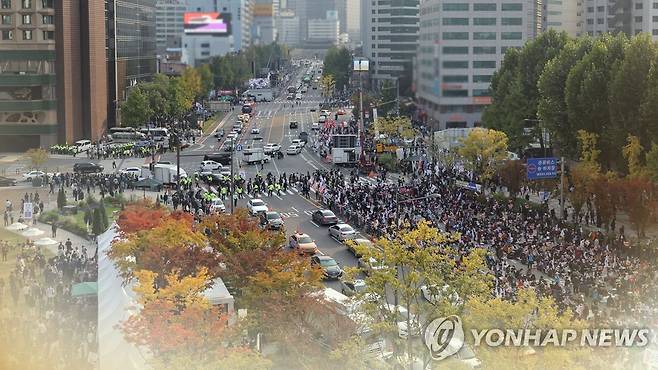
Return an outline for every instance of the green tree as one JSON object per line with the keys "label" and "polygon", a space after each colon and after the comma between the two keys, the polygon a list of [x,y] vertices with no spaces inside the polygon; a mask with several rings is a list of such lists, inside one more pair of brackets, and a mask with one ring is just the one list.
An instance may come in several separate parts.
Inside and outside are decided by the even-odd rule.
{"label": "green tree", "polygon": [[[658,104],[655,103],[658,101],[658,56],[653,59],[653,64],[647,77],[647,89],[640,108],[640,122],[642,127],[646,128],[646,138],[658,138]],[[644,143],[645,147],[649,149],[648,145]]]}
{"label": "green tree", "polygon": [[385,134],[388,138],[401,139],[410,139],[416,135],[409,117],[379,117],[375,124],[375,130],[379,132],[379,134]]}
{"label": "green tree", "polygon": [[209,64],[203,64],[197,68],[197,72],[200,78],[201,82],[201,96],[206,98],[208,94],[214,87],[214,75],[211,69]]}
{"label": "green tree", "polygon": [[94,209],[92,227],[92,231],[93,235],[98,235],[102,234],[105,229],[103,227],[103,222],[101,213],[99,208],[95,208],[97,209]]}
{"label": "green tree", "polygon": [[48,151],[42,148],[35,148],[33,149],[29,149],[26,153],[30,161],[32,168],[39,169],[42,165],[48,161],[49,157]]}
{"label": "green tree", "polygon": [[397,88],[394,83],[389,80],[385,80],[382,84],[380,88],[380,100],[377,108],[381,113],[378,115],[384,116],[388,115],[394,109],[396,105],[397,95]]}
{"label": "green tree", "polygon": [[197,69],[191,67],[187,67],[183,72],[181,76],[176,79],[180,85],[184,93],[188,100],[195,100],[193,99],[200,96],[203,94],[203,90],[202,81]]}
{"label": "green tree", "polygon": [[466,167],[478,175],[483,182],[487,182],[491,180],[508,155],[508,140],[507,136],[504,132],[481,128],[475,128],[469,132],[468,136],[462,140],[462,145],[458,150],[458,154],[465,159]]}
{"label": "green tree", "polygon": [[623,58],[625,46],[629,40],[622,34],[616,36],[604,35],[595,41],[591,51],[574,66],[568,76],[565,91],[568,117],[570,122],[577,122],[580,129],[599,135],[599,148],[603,154],[599,162],[606,168],[623,165],[619,160],[620,143],[615,136],[615,130],[610,128],[614,124],[610,117],[610,105],[609,92],[614,72]]}
{"label": "green tree", "polygon": [[508,160],[498,169],[498,176],[502,185],[506,187],[511,197],[516,197],[520,190],[524,182],[525,174],[525,170],[523,162],[519,160]]}
{"label": "green tree", "polygon": [[609,93],[610,109],[610,126],[602,136],[610,142],[610,147],[621,148],[629,135],[640,138],[640,142],[648,148],[651,143],[651,138],[641,118],[641,106],[647,93],[649,79],[647,78],[656,59],[656,45],[649,34],[642,33],[635,36],[625,43],[623,59],[619,61],[619,65],[614,67]]}
{"label": "green tree", "polygon": [[106,210],[104,205],[104,201],[105,200],[101,199],[98,207],[100,211],[102,224],[102,229],[105,230],[109,228],[109,222]]}
{"label": "green tree", "polygon": [[646,155],[646,163],[647,169],[649,176],[654,182],[658,182],[658,144],[653,143],[650,151]]}
{"label": "green tree", "polygon": [[58,192],[57,199],[57,206],[60,211],[67,205],[67,202],[65,193],[63,188],[60,188]]}
{"label": "green tree", "polygon": [[169,117],[181,119],[185,113],[187,113],[192,106],[193,102],[193,97],[185,89],[184,82],[179,78],[170,79],[170,81],[168,88],[168,101],[167,114]]}
{"label": "green tree", "polygon": [[[569,329],[579,330],[585,328],[585,323],[574,319],[570,310],[562,311],[551,297],[539,297],[533,289],[520,289],[515,300],[493,299],[489,297],[475,297],[467,301],[465,310],[467,314],[463,316],[464,331],[469,332],[473,329],[479,330],[497,328],[520,328],[549,330],[554,329],[558,330]],[[534,355],[527,355],[528,347],[489,347],[482,344],[477,347],[478,358],[483,362],[483,367],[489,369],[533,369],[540,368],[545,364],[551,364],[550,368],[571,369],[582,369],[591,368],[592,363],[596,361],[588,350],[584,350],[577,347],[534,347]]]}
{"label": "green tree", "polygon": [[323,75],[332,75],[336,81],[335,86],[338,91],[342,91],[349,81],[352,71],[352,56],[348,49],[344,47],[336,48],[338,47],[332,47],[326,52],[324,60]]}
{"label": "green tree", "polygon": [[576,133],[579,127],[577,123],[570,121],[565,100],[565,85],[570,72],[573,67],[592,47],[593,39],[585,36],[568,42],[558,55],[547,63],[538,82],[540,97],[537,114],[550,133],[554,148],[558,148],[561,154],[571,158],[578,157]]}
{"label": "green tree", "polygon": [[135,86],[130,93],[126,101],[121,105],[121,118],[123,126],[137,127],[143,125],[149,121],[153,113],[149,102],[149,98],[142,90],[141,86]]}
{"label": "green tree", "polygon": [[643,159],[643,155],[644,149],[640,142],[640,140],[637,136],[629,135],[627,139],[627,144],[622,148],[622,152],[623,156],[627,161],[628,168],[629,172],[629,176],[639,178],[648,177],[648,173],[646,167],[642,165]]}
{"label": "green tree", "polygon": [[507,50],[500,69],[494,73],[491,84],[492,104],[486,108],[483,117],[483,121],[487,127],[503,131],[509,136],[510,146],[514,151],[524,149],[533,138],[526,137],[523,128],[525,119],[536,119],[540,97],[538,86],[540,78],[546,64],[560,53],[569,40],[566,32],[558,33],[552,30],[543,33],[534,40],[526,43],[520,51]]}
{"label": "green tree", "polygon": [[[357,252],[365,263],[375,268],[363,268],[370,273],[365,277],[366,287],[365,291],[357,295],[360,310],[365,314],[361,325],[366,326],[376,334],[384,335],[393,345],[394,356],[411,359],[423,349],[417,349],[412,335],[421,331],[421,321],[463,312],[463,303],[472,297],[481,297],[490,295],[493,279],[492,275],[486,273],[485,250],[475,248],[470,253],[462,254],[449,245],[460,237],[456,234],[447,234],[429,226],[426,222],[422,221],[414,228],[409,228],[405,225],[391,238],[381,238],[375,241],[375,248],[355,245]],[[431,302],[424,299],[420,289],[422,285],[426,286],[432,298]],[[401,339],[399,335],[400,325],[408,329],[406,338]],[[401,321],[400,307],[413,315],[404,315],[404,321]],[[347,274],[352,276],[357,272],[349,268]],[[394,305],[388,301],[391,295],[395,297]],[[461,255],[459,262],[453,256]]]}

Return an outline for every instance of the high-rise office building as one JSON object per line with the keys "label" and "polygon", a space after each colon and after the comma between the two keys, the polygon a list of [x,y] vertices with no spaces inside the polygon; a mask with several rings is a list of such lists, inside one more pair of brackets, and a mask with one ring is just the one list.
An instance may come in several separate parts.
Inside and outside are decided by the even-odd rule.
{"label": "high-rise office building", "polygon": [[654,40],[658,40],[658,2],[654,0],[639,0],[635,1],[625,0],[582,0],[582,11],[583,33],[593,36],[599,35],[606,32],[615,33],[622,32],[630,36],[643,32],[650,34]]}
{"label": "high-rise office building", "polygon": [[108,102],[109,127],[119,124],[119,105],[126,100],[131,88],[139,82],[151,80],[156,71],[157,65],[156,36],[156,0],[105,0],[105,10],[107,37]]}
{"label": "high-rise office building", "polygon": [[291,47],[295,47],[299,45],[300,41],[300,32],[299,27],[300,23],[299,19],[293,11],[289,10],[281,10],[279,16],[277,19],[278,43],[287,45]]}
{"label": "high-rise office building", "polygon": [[252,27],[252,41],[254,44],[267,45],[277,40],[276,18],[279,16],[279,0],[254,0],[253,8]]}
{"label": "high-rise office building", "polygon": [[542,29],[544,30],[553,29],[557,31],[566,31],[570,36],[575,37],[580,36],[582,32],[582,3],[587,0],[566,0],[562,1],[546,0],[542,0]]}
{"label": "high-rise office building", "polygon": [[313,19],[308,21],[307,44],[313,46],[326,48],[338,44],[340,31],[340,24],[336,11],[328,11],[325,19]]}
{"label": "high-rise office building", "polygon": [[411,79],[412,67],[412,61],[416,54],[416,49],[418,45],[419,25],[419,0],[389,1],[380,1],[364,0],[361,11],[362,21],[361,25],[363,49],[363,57],[370,59],[370,77],[375,84],[380,84],[385,80]]}
{"label": "high-rise office building", "polygon": [[482,111],[491,101],[489,87],[493,73],[499,67],[506,50],[510,48],[520,48],[527,40],[535,38],[541,29],[541,4],[535,0],[500,0],[484,2],[480,0],[459,1],[449,0],[427,0],[422,3],[420,11],[420,37],[416,62],[416,95],[421,105],[431,118],[438,122],[438,129],[471,127],[480,125]]}
{"label": "high-rise office building", "polygon": [[185,0],[157,0],[156,5],[156,42],[158,55],[164,56],[167,49],[177,49],[181,48],[181,40],[183,32],[183,17],[187,9]]}
{"label": "high-rise office building", "polygon": [[354,46],[359,45],[361,41],[361,8],[362,2],[358,0],[346,0],[345,23],[345,32],[349,35],[350,43]]}
{"label": "high-rise office building", "polygon": [[102,23],[103,18],[102,4],[77,0],[0,0],[0,151],[23,151],[30,148],[46,147],[59,143],[71,142],[85,138],[96,139],[103,133],[107,118],[105,90],[106,77],[105,68],[105,31],[103,27],[96,27],[96,22]]}

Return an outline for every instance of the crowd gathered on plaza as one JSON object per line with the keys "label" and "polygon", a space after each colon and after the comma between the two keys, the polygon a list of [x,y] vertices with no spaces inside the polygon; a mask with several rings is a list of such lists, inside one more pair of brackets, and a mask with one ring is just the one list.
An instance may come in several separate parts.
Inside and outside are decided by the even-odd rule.
{"label": "crowd gathered on plaza", "polygon": [[[636,324],[649,324],[658,317],[656,303],[642,298],[654,296],[658,292],[652,282],[656,277],[652,257],[632,252],[623,227],[606,234],[600,231],[588,231],[588,225],[568,222],[580,219],[565,210],[569,218],[561,218],[545,203],[540,206],[518,205],[512,200],[504,201],[456,186],[454,180],[469,177],[462,171],[422,161],[411,179],[405,184],[380,180],[377,185],[359,180],[355,173],[347,176],[338,171],[316,171],[311,178],[311,186],[323,203],[354,225],[374,236],[391,236],[403,224],[415,225],[419,220],[426,220],[442,230],[461,233],[461,237],[455,245],[459,251],[466,252],[475,247],[487,248],[490,252],[486,260],[495,277],[494,295],[512,299],[520,287],[535,287],[541,293],[554,297],[562,309],[571,308],[578,318],[602,321],[622,318],[637,320]],[[406,201],[416,197],[421,199],[414,201]]]}
{"label": "crowd gathered on plaza", "polygon": [[[97,303],[95,295],[73,297],[71,287],[81,282],[97,282],[97,259],[83,246],[74,246],[70,240],[59,244],[57,256],[47,259],[39,247],[28,241],[24,243],[12,244],[2,241],[3,259],[5,263],[13,262],[13,268],[6,281],[0,277],[0,323],[4,334],[0,338],[0,345],[3,349],[0,362],[8,368],[51,369],[92,369],[97,367]],[[15,255],[15,259],[11,261],[6,260],[8,254]]]}

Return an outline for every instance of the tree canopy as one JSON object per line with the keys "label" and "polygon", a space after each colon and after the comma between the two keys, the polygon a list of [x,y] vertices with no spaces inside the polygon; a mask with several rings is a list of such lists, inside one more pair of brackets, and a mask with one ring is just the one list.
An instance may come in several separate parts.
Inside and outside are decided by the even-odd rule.
{"label": "tree canopy", "polygon": [[331,47],[327,52],[324,59],[323,75],[332,75],[335,81],[335,87],[338,91],[342,91],[344,87],[348,84],[352,71],[352,56],[349,50],[344,47],[336,48],[338,47]]}
{"label": "tree canopy", "polygon": [[537,138],[540,130],[536,130],[529,135],[524,130],[524,120],[534,120],[549,131],[553,147],[568,158],[577,159],[577,131],[582,130],[598,135],[601,153],[600,164],[604,171],[611,169],[624,172],[629,171],[621,154],[629,134],[638,137],[642,147],[648,151],[658,135],[658,111],[655,102],[658,96],[658,50],[650,35],[640,34],[629,38],[622,33],[615,35],[606,34],[594,39],[590,37],[570,38],[564,33],[549,31],[530,41],[519,50],[508,50],[500,69],[494,73],[491,86],[493,102],[484,112],[483,121],[486,126],[503,131],[508,135],[511,149],[518,151],[524,149]]}

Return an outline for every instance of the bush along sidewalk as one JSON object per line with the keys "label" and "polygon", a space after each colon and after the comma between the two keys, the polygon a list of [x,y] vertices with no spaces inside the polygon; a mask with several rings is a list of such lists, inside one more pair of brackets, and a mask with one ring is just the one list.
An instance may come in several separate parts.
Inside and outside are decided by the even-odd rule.
{"label": "bush along sidewalk", "polygon": [[[98,235],[109,228],[115,212],[123,207],[125,201],[121,195],[113,197],[106,197],[99,201],[90,195],[84,200],[77,203],[76,208],[73,213],[65,214],[62,208],[44,212],[39,216],[39,221],[43,223],[50,224],[56,223],[57,227],[63,229],[86,239],[90,239],[94,235]],[[58,200],[58,205],[65,203]]]}

